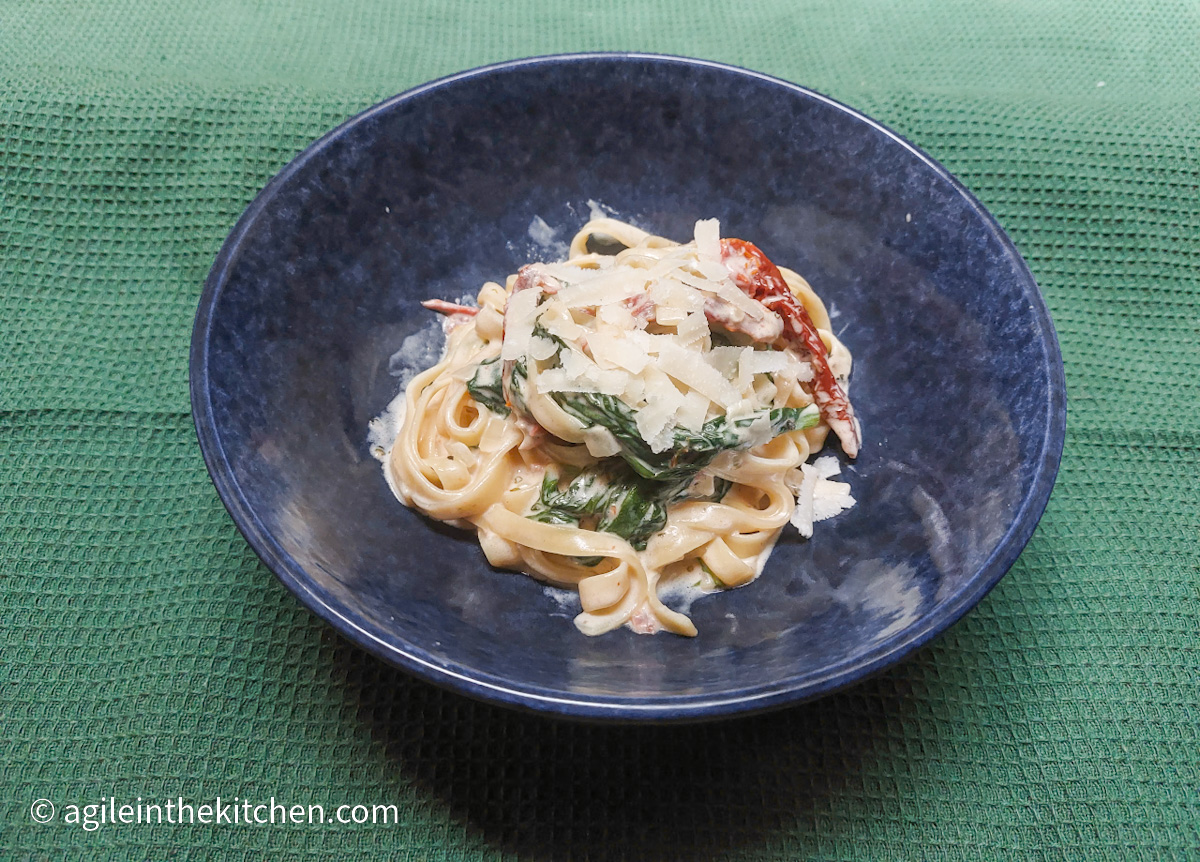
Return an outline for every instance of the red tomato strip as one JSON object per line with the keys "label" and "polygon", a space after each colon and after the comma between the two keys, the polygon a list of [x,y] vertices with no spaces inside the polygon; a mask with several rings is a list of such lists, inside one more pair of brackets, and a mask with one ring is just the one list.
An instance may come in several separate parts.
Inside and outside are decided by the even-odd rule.
{"label": "red tomato strip", "polygon": [[479,311],[478,307],[467,306],[438,299],[428,299],[420,303],[426,308],[446,315],[461,314],[472,316],[476,315]]}
{"label": "red tomato strip", "polygon": [[828,364],[826,348],[804,306],[788,287],[780,271],[756,245],[739,239],[721,239],[722,260],[736,285],[746,294],[780,315],[784,323],[783,338],[803,356],[807,356],[814,370],[813,393],[814,399],[826,422],[838,437],[847,456],[855,458],[860,447],[860,429],[847,395],[838,382]]}

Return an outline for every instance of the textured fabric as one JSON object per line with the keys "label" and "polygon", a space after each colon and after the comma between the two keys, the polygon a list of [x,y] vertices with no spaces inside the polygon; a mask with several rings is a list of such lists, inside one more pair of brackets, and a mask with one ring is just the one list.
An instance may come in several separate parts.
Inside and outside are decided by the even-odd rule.
{"label": "textured fabric", "polygon": [[[667,0],[397,2],[393,0],[6,1],[0,11],[0,856],[13,859],[742,859],[1200,858],[1200,50],[1200,6],[1191,2],[798,2],[754,0],[720,6]],[[769,716],[702,727],[618,729],[562,724],[479,705],[414,681],[342,641],[278,585],[241,539],[209,484],[191,429],[186,384],[188,342],[200,286],[223,238],[257,190],[311,139],[376,100],[442,74],[509,57],[587,49],[651,50],[729,61],[806,84],[877,116],[941,160],[999,217],[1038,276],[1062,340],[1070,400],[1069,431],[1060,481],[1036,535],[1008,577],[960,623],[900,666],[839,695]],[[306,804],[396,804],[398,825],[68,825],[67,805],[181,797],[195,804],[218,796]],[[57,806],[52,823],[34,823],[35,799]]]}

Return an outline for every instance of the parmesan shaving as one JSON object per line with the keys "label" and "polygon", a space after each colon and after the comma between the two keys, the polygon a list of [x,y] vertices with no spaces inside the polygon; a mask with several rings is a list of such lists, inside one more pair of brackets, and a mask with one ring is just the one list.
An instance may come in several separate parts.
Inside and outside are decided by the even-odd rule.
{"label": "parmesan shaving", "polygon": [[677,423],[691,431],[698,432],[706,420],[708,411],[711,403],[709,399],[697,392],[691,391],[684,395],[676,416]]}
{"label": "parmesan shaving", "polygon": [[627,338],[623,338],[611,332],[597,331],[590,334],[588,338],[588,348],[596,362],[603,368],[620,368],[637,375],[645,368],[648,358],[644,350]]}
{"label": "parmesan shaving", "polygon": [[693,312],[703,310],[705,297],[692,286],[677,278],[665,278],[656,279],[651,285],[647,293],[650,300],[657,305],[659,309],[666,308],[684,312]]}
{"label": "parmesan shaving", "polygon": [[832,455],[825,455],[815,460],[811,465],[822,479],[827,479],[833,476],[839,475],[841,471],[841,466],[836,456]]}
{"label": "parmesan shaving", "polygon": [[788,366],[788,357],[781,351],[761,351],[745,347],[739,359],[737,383],[739,390],[743,391],[752,386],[754,375],[768,373],[777,373],[782,371]]}
{"label": "parmesan shaving", "polygon": [[655,321],[662,325],[676,325],[686,320],[689,315],[685,309],[673,306],[659,305],[655,312]]}
{"label": "parmesan shaving", "polygon": [[639,405],[644,401],[645,387],[645,382],[641,377],[631,377],[625,389],[621,394],[622,399],[628,404],[635,405]]}
{"label": "parmesan shaving", "polygon": [[827,477],[840,474],[840,464],[835,456],[823,456],[812,464],[802,464],[798,470],[791,471],[784,481],[796,497],[796,505],[790,520],[802,536],[809,539],[812,535],[814,523],[831,518],[852,507],[856,504],[849,485],[845,483],[832,481]]}
{"label": "parmesan shaving", "polygon": [[529,356],[537,360],[545,360],[553,356],[557,349],[557,345],[550,339],[539,336],[534,336],[530,338],[528,352]]}
{"label": "parmesan shaving", "polygon": [[676,327],[676,334],[681,344],[686,347],[692,347],[710,334],[710,330],[706,316],[701,312],[697,311],[689,314]]}
{"label": "parmesan shaving", "polygon": [[660,342],[658,352],[660,369],[676,380],[703,394],[712,401],[724,408],[730,407],[740,399],[739,394],[728,380],[693,352],[688,351],[672,342]]}
{"label": "parmesan shaving", "polygon": [[813,509],[813,521],[822,521],[830,518],[850,508],[857,503],[851,495],[851,490],[848,484],[819,478],[814,488]]}
{"label": "parmesan shaving", "polygon": [[787,374],[799,382],[811,382],[814,376],[814,372],[810,364],[802,361],[790,351],[785,351],[789,358],[789,363],[787,367]]}
{"label": "parmesan shaving", "polygon": [[600,307],[597,313],[597,320],[619,331],[631,331],[637,328],[638,322],[630,311],[628,307],[620,304],[607,304]]}
{"label": "parmesan shaving", "polygon": [[[567,380],[573,383],[572,391],[592,391],[610,395],[619,395],[625,388],[628,382],[628,373],[618,369],[602,369],[582,352],[574,349],[560,351],[561,369]],[[543,372],[542,376],[543,380],[549,372]],[[568,391],[561,389],[557,391]]]}
{"label": "parmesan shaving", "polygon": [[558,301],[568,308],[578,308],[608,304],[619,302],[643,292],[645,285],[638,280],[631,280],[626,272],[610,271],[600,274],[561,290],[558,295]]}
{"label": "parmesan shaving", "polygon": [[569,319],[548,314],[543,314],[539,321],[548,333],[568,343],[579,341],[584,335],[584,329]]}
{"label": "parmesan shaving", "polygon": [[673,441],[670,427],[677,411],[682,405],[682,396],[666,377],[657,374],[646,381],[647,404],[636,413],[636,422],[639,434],[651,447],[652,451],[659,452],[669,449]]}
{"label": "parmesan shaving", "polygon": [[715,291],[719,297],[740,310],[747,316],[756,319],[761,319],[773,314],[765,306],[748,296],[726,279],[724,282],[717,283]]}
{"label": "parmesan shaving", "polygon": [[732,378],[736,375],[741,356],[745,348],[726,346],[718,346],[711,349],[707,355],[708,362],[720,373],[727,378]]}
{"label": "parmesan shaving", "polygon": [[725,264],[719,260],[709,259],[705,257],[700,257],[696,262],[695,266],[700,275],[704,278],[717,283],[728,280],[729,274]]}
{"label": "parmesan shaving", "polygon": [[597,391],[595,385],[586,381],[569,377],[563,368],[552,368],[541,372],[538,376],[537,381],[539,391],[564,393],[593,392]]}
{"label": "parmesan shaving", "polygon": [[814,512],[814,490],[819,477],[816,471],[808,464],[803,464],[800,468],[802,475],[802,482],[795,488],[796,498],[796,504],[790,522],[804,538],[811,538],[813,534]]}
{"label": "parmesan shaving", "polygon": [[720,240],[720,222],[716,219],[698,220],[695,225],[694,236],[698,253],[701,257],[719,261],[721,257]]}
{"label": "parmesan shaving", "polygon": [[505,335],[500,358],[507,361],[518,359],[527,352],[532,335],[540,292],[536,290],[525,290],[514,293],[509,298],[505,314]]}

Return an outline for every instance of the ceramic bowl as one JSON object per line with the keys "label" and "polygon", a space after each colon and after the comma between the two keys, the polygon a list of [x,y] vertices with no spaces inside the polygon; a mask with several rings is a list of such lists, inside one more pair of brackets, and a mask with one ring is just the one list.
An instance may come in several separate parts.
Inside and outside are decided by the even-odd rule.
{"label": "ceramic bowl", "polygon": [[[826,694],[897,662],[964,616],[1008,570],[1031,535],[1051,492],[1064,440],[1065,404],[1061,358],[1051,320],[1029,269],[995,220],[942,166],[878,122],[810,90],[743,69],[681,58],[637,55],[576,55],[521,60],[466,72],[403,93],[356,116],[300,153],[254,200],[224,243],[200,299],[190,359],[192,405],[201,448],[219,495],[250,545],[298,599],[357,645],[436,684],[496,703],[592,720],[683,721],[763,710]],[[396,395],[404,365],[434,362],[433,317],[419,301],[467,296],[532,260],[553,257],[596,206],[685,242],[698,218],[719,217],[723,234],[755,241],[771,258],[804,274],[825,300],[855,361],[851,390],[866,444],[844,473],[859,504],[801,541],[789,527],[758,581],[695,601],[689,610],[700,636],[580,635],[571,622],[578,608],[529,577],[488,567],[473,535],[429,520],[397,503],[368,447],[368,424]]]}

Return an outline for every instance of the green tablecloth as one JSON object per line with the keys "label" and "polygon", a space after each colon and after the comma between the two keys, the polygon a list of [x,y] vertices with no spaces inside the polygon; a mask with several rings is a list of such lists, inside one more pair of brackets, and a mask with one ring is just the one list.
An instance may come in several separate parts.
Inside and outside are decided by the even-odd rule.
{"label": "green tablecloth", "polygon": [[[13,859],[386,858],[399,859],[1200,858],[1200,7],[1194,2],[782,2],[431,2],[304,0],[6,2],[0,3],[0,758],[0,856]],[[724,60],[803,83],[875,115],[942,161],[999,217],[1039,278],[1062,339],[1071,407],[1059,484],[1036,534],[1010,575],[955,628],[894,670],[825,700],[760,718],[703,727],[618,729],[560,724],[476,704],[414,681],[340,640],[279,585],[239,536],[208,481],[191,428],[185,373],[191,322],[202,283],[222,239],[259,188],[312,138],[377,100],[437,76],[505,58],[587,49],[650,50]],[[70,824],[71,806],[214,799],[297,804],[397,805],[399,824]]]}

